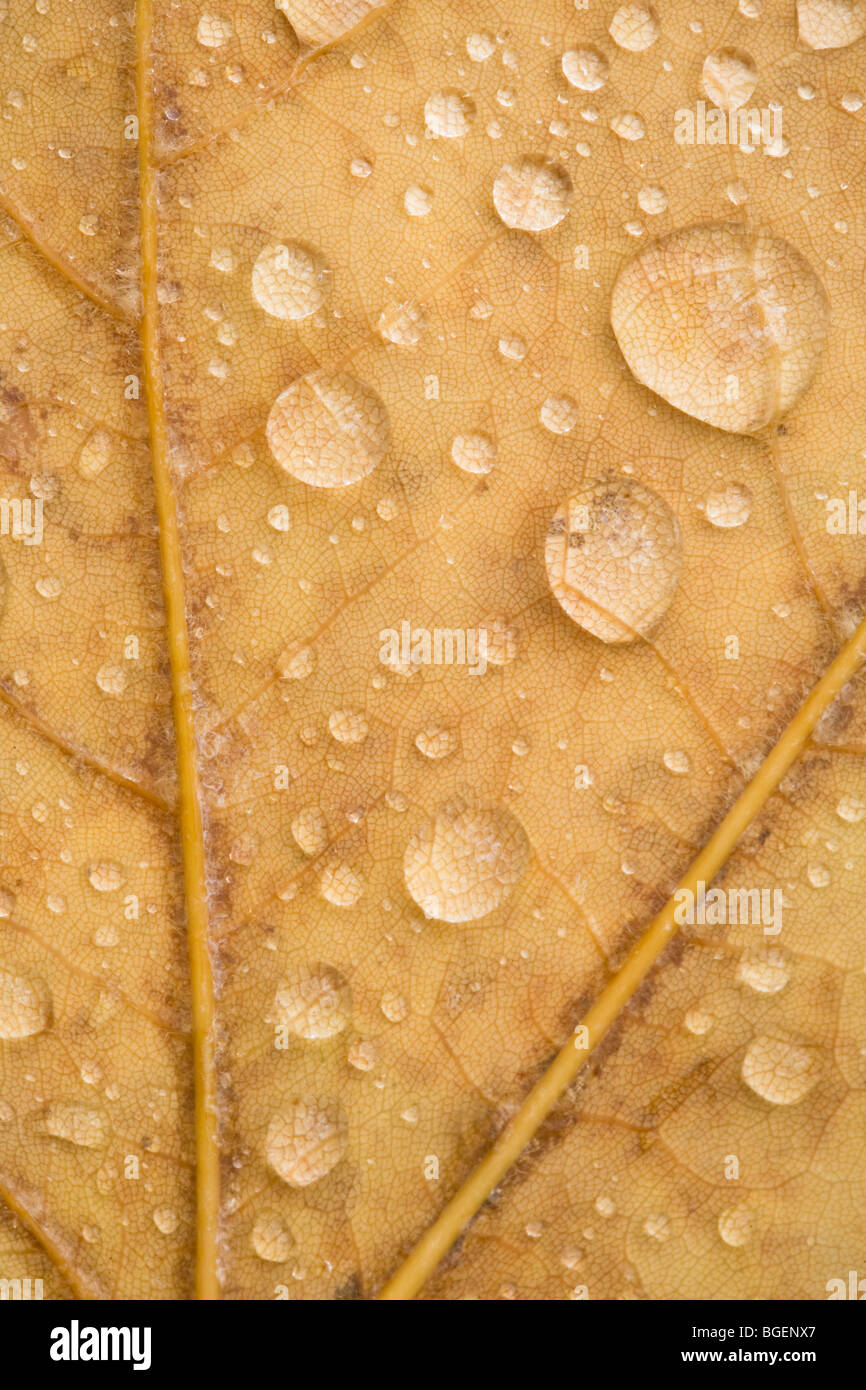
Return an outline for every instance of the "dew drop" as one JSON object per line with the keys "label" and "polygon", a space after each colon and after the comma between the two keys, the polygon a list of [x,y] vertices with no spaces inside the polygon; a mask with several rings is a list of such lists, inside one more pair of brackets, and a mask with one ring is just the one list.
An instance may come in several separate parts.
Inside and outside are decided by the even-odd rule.
{"label": "dew drop", "polygon": [[349,908],[355,905],[362,895],[364,886],[360,876],[346,863],[326,866],[321,875],[319,883],[319,890],[322,897],[336,907]]}
{"label": "dew drop", "polygon": [[347,1062],[357,1070],[363,1072],[370,1071],[375,1064],[375,1046],[371,1041],[360,1039],[352,1043],[347,1052]]}
{"label": "dew drop", "polygon": [[425,315],[419,306],[412,302],[407,302],[382,311],[377,324],[377,331],[384,340],[402,348],[414,348],[420,343],[427,327]]}
{"label": "dew drop", "polygon": [[355,156],[350,162],[350,172],[355,178],[366,179],[372,172],[372,166],[369,160],[361,156]]}
{"label": "dew drop", "polygon": [[563,502],[552,520],[545,547],[547,573],[552,592],[568,616],[592,634],[609,643],[625,642],[648,636],[668,608],[678,583],[682,554],[680,530],[673,512],[658,495],[629,478],[594,481]]}
{"label": "dew drop", "polygon": [[611,21],[608,32],[619,47],[630,52],[638,52],[646,50],[657,40],[659,32],[658,18],[652,6],[644,3],[629,3],[621,6],[614,15]]}
{"label": "dew drop", "polygon": [[714,526],[720,528],[735,528],[743,525],[750,517],[752,506],[752,495],[745,486],[737,484],[730,484],[725,487],[714,491],[708,494],[705,505],[706,518]]}
{"label": "dew drop", "polygon": [[324,303],[329,272],[317,254],[300,244],[276,242],[267,244],[258,255],[253,267],[251,279],[253,297],[261,308],[270,316],[283,320],[303,320],[317,312]]}
{"label": "dew drop", "polygon": [[866,11],[858,0],[797,0],[798,37],[803,44],[812,49],[821,50],[847,47],[866,33]]}
{"label": "dew drop", "polygon": [[350,745],[362,743],[366,738],[369,732],[369,726],[367,721],[361,713],[346,709],[335,710],[329,717],[328,726],[332,737],[339,743]]}
{"label": "dew drop", "polygon": [[552,433],[558,435],[569,434],[577,422],[578,416],[578,408],[575,402],[569,397],[548,396],[540,408],[539,418],[542,426]]}
{"label": "dew drop", "polygon": [[668,197],[664,189],[657,186],[647,185],[640,189],[637,196],[638,205],[643,212],[648,215],[658,215],[664,212],[668,205]]}
{"label": "dew drop", "polygon": [[281,984],[277,991],[269,1021],[287,1028],[298,1037],[310,1040],[326,1039],[338,1034],[347,1026],[351,1011],[351,993],[347,982],[340,972],[328,965],[318,965],[298,974],[297,978]]}
{"label": "dew drop", "polygon": [[0,1040],[18,1040],[41,1033],[49,1024],[51,1017],[51,997],[47,985],[40,978],[23,976],[6,969],[0,969]]}
{"label": "dew drop", "polygon": [[777,947],[761,947],[748,952],[738,962],[736,976],[738,982],[762,994],[774,994],[783,989],[790,979],[790,969],[787,957],[784,952]]}
{"label": "dew drop", "polygon": [[418,827],[408,844],[404,856],[404,877],[410,895],[427,917],[451,923],[474,921],[487,915],[501,904],[524,872],[530,846],[523,829],[511,813],[502,809],[476,809],[457,798],[442,806],[433,817]]}
{"label": "dew drop", "polygon": [[122,866],[112,861],[96,861],[88,868],[88,879],[92,887],[101,892],[113,892],[118,890],[126,880]]}
{"label": "dew drop", "polygon": [[735,111],[747,103],[757,83],[757,70],[751,57],[743,51],[732,48],[722,48],[708,55],[703,64],[701,79],[704,93],[715,106],[727,112]]}
{"label": "dew drop", "polygon": [[846,822],[854,824],[860,822],[866,814],[866,802],[855,796],[846,793],[838,802],[836,808],[837,815]]}
{"label": "dew drop", "polygon": [[451,459],[463,471],[474,474],[486,474],[491,471],[496,461],[497,452],[495,443],[489,436],[480,433],[458,434],[451,443]]}
{"label": "dew drop", "polygon": [[196,37],[198,42],[204,47],[214,49],[225,45],[234,35],[233,24],[229,19],[209,14],[203,14],[198,21]]}
{"label": "dew drop", "polygon": [[620,138],[627,141],[636,141],[644,138],[646,131],[645,123],[638,113],[632,112],[626,112],[618,114],[610,122],[610,129]]}
{"label": "dew drop", "polygon": [[696,1036],[702,1036],[709,1032],[714,1021],[713,1016],[700,1009],[692,1009],[687,1012],[684,1019],[684,1025],[687,1031]]}
{"label": "dew drop", "polygon": [[666,750],[663,755],[663,762],[668,771],[675,775],[687,775],[691,769],[691,762],[687,753],[683,750]]}
{"label": "dew drop", "polygon": [[422,730],[417,734],[414,742],[417,749],[426,757],[432,760],[439,760],[453,753],[457,746],[457,735],[451,730],[435,726],[431,726]]}
{"label": "dew drop", "polygon": [[823,888],[829,885],[831,881],[831,876],[830,872],[824,864],[810,864],[807,868],[807,878],[810,885],[816,888]]}
{"label": "dew drop", "polygon": [[749,1044],[743,1060],[741,1073],[744,1081],[757,1095],[771,1103],[785,1105],[797,1103],[805,1097],[818,1082],[822,1069],[817,1048],[803,1046],[785,1038],[764,1035],[756,1038]]}
{"label": "dew drop", "polygon": [[735,1248],[743,1246],[748,1243],[751,1238],[754,1221],[753,1212],[747,1207],[742,1205],[724,1209],[720,1214],[718,1220],[718,1228],[720,1236],[724,1243]]}
{"label": "dew drop", "polygon": [[381,1012],[388,1021],[396,1024],[405,1020],[409,1012],[409,1006],[404,996],[397,991],[389,990],[382,995],[380,1002]]}
{"label": "dew drop", "polygon": [[604,56],[593,47],[583,47],[566,51],[562,56],[561,65],[563,73],[570,85],[582,91],[595,91],[604,86],[608,76],[608,63]]}
{"label": "dew drop", "polygon": [[126,675],[122,668],[113,664],[105,664],[99,668],[96,674],[96,682],[100,690],[104,693],[111,696],[119,696],[123,694],[126,688]]}
{"label": "dew drop", "polygon": [[643,1229],[647,1236],[660,1242],[665,1242],[671,1234],[669,1220],[665,1215],[656,1213],[648,1216],[644,1222]]}
{"label": "dew drop", "polygon": [[475,111],[473,103],[453,88],[433,93],[426,101],[424,109],[425,126],[430,135],[438,138],[451,139],[460,139],[468,133]]}
{"label": "dew drop", "polygon": [[334,488],[352,485],[368,475],[383,458],[391,438],[387,411],[379,396],[369,387],[347,374],[316,371],[294,382],[276,400],[267,421],[267,440],[278,466],[302,482],[315,487]]}
{"label": "dew drop", "polygon": [[341,1108],[336,1101],[325,1098],[311,1099],[297,1099],[283,1107],[270,1121],[265,1142],[266,1160],[280,1178],[292,1187],[303,1187],[321,1180],[344,1158],[347,1140],[347,1125]]}
{"label": "dew drop", "polygon": [[279,1216],[273,1213],[263,1213],[257,1217],[251,1233],[251,1243],[255,1254],[261,1259],[270,1263],[282,1263],[288,1260],[295,1245],[294,1236]]}
{"label": "dew drop", "polygon": [[405,191],[403,201],[404,209],[409,216],[418,218],[427,216],[431,212],[433,203],[433,194],[429,189],[416,185],[410,185]]}
{"label": "dew drop", "polygon": [[152,1218],[157,1228],[162,1234],[169,1235],[173,1233],[177,1228],[179,1223],[177,1215],[171,1208],[162,1206],[155,1209],[152,1214]]}
{"label": "dew drop", "polygon": [[110,463],[112,459],[113,444],[111,435],[105,429],[97,429],[90,434],[80,448],[77,459],[77,467],[81,476],[89,479],[99,476]]}
{"label": "dew drop", "polygon": [[493,185],[493,201],[499,217],[507,227],[527,231],[545,231],[557,225],[566,215],[573,188],[570,177],[560,166],[535,159],[525,159],[518,163],[505,165],[500,171]]}
{"label": "dew drop", "polygon": [[707,423],[732,432],[753,433],[787,411],[806,388],[816,368],[828,327],[828,307],[822,286],[805,259],[785,241],[730,224],[708,224],[683,229],[646,246],[621,269],[612,293],[611,323],[623,355],[635,377],[676,408]]}
{"label": "dew drop", "polygon": [[321,809],[315,806],[308,806],[299,811],[292,821],[291,832],[296,842],[304,853],[311,856],[321,853],[328,845],[328,832],[325,817]]}
{"label": "dew drop", "polygon": [[276,6],[285,16],[302,44],[317,47],[332,43],[357,26],[372,12],[382,7],[383,0],[275,0]]}
{"label": "dew drop", "polygon": [[43,1121],[46,1134],[80,1147],[93,1148],[101,1147],[106,1141],[105,1125],[101,1113],[90,1107],[74,1104],[55,1103],[47,1106]]}

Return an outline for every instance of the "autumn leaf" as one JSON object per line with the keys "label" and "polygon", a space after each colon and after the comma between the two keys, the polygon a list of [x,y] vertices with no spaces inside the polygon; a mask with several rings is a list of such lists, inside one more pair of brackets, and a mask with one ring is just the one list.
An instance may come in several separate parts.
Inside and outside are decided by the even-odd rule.
{"label": "autumn leaf", "polygon": [[864,423],[863,6],[847,0],[610,3],[489,6],[430,0],[279,0],[278,5],[68,7],[12,1],[1,13],[0,535],[0,1280],[42,1280],[45,1298],[821,1298],[862,1259],[866,1203],[859,1159],[866,1101],[863,882]]}

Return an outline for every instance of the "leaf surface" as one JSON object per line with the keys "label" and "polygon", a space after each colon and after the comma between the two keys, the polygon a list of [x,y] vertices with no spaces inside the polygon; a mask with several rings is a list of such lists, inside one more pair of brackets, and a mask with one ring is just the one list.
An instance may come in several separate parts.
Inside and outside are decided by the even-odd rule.
{"label": "leaf surface", "polygon": [[[806,46],[789,3],[717,5],[696,24],[693,6],[668,0],[635,29],[609,5],[470,6],[416,1],[156,8],[118,14],[94,0],[86,16],[12,3],[4,23],[0,152],[0,496],[42,502],[42,543],[2,535],[0,1067],[0,1275],[43,1278],[47,1296],[297,1298],[400,1296],[817,1298],[862,1252],[863,932],[859,909],[863,846],[862,537],[828,531],[828,501],[864,489],[861,46]],[[700,242],[728,253],[753,319],[741,340],[709,333],[740,389],[770,403],[752,433],[714,427],[649,390],[610,309],[615,283],[642,248],[683,228],[717,228]],[[650,489],[674,517],[682,565],[650,627],[604,642],[574,622],[552,591],[545,557],[557,508],[593,483]],[[732,49],[753,61],[758,109],[781,103],[784,143],[766,150],[674,141],[675,114],[749,76],[707,56]],[[699,865],[724,889],[781,891],[782,931],[704,923],[673,932],[671,895]],[[488,668],[382,660],[383,632],[410,627],[488,634]],[[565,75],[562,55],[591,46],[604,58],[605,83],[583,91]],[[701,361],[676,315],[649,360],[677,351],[684,373]],[[673,305],[694,311],[702,290],[666,261]],[[788,399],[798,331],[818,368]],[[824,337],[800,257],[827,298]],[[794,248],[765,271],[765,237]],[[590,1063],[570,1041],[591,1020]]]}

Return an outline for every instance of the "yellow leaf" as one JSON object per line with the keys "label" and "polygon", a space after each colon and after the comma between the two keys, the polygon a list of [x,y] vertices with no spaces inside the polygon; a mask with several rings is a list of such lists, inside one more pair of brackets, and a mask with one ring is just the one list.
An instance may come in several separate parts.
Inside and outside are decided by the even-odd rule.
{"label": "yellow leaf", "polygon": [[139,0],[134,21],[96,0],[80,13],[11,0],[0,58],[0,834],[0,1280],[42,1279],[46,1298],[821,1298],[862,1259],[866,1202],[858,1159],[864,1114],[863,752],[863,548],[866,484],[863,394],[862,5],[729,1],[696,18],[684,0],[648,5],[464,7],[453,0],[302,0],[204,11]]}

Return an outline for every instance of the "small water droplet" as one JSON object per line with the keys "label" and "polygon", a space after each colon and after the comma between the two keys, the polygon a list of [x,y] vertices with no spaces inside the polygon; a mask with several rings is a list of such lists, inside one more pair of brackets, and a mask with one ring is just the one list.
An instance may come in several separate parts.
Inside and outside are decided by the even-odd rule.
{"label": "small water droplet", "polygon": [[544,231],[556,226],[566,215],[573,188],[570,177],[560,166],[537,159],[525,159],[518,163],[505,165],[500,171],[493,185],[493,200],[498,215],[507,227],[527,231]]}
{"label": "small water droplet", "polygon": [[103,1118],[99,1111],[87,1106],[75,1104],[54,1103],[47,1106],[43,1118],[44,1130],[51,1136],[80,1147],[94,1148],[101,1147],[106,1142],[106,1133]]}
{"label": "small water droplet", "polygon": [[722,48],[706,56],[701,76],[703,90],[713,105],[727,112],[731,112],[746,104],[751,96],[757,83],[757,71],[753,60],[746,52],[733,48]]}
{"label": "small water droplet", "polygon": [[7,969],[0,969],[0,1040],[16,1040],[40,1034],[48,1025],[51,1018],[51,996],[46,984],[39,977],[19,975]]}
{"label": "small water droplet", "polygon": [[431,136],[448,139],[462,139],[468,132],[476,110],[472,102],[455,89],[446,89],[434,93],[427,99],[424,109],[425,126]]}
{"label": "small water droplet", "polygon": [[234,28],[232,23],[229,19],[204,13],[199,19],[196,33],[197,41],[204,47],[213,49],[221,47],[227,43],[234,35]]}
{"label": "small water droplet", "polygon": [[577,422],[578,416],[578,408],[575,402],[569,397],[548,396],[545,400],[540,409],[539,419],[544,428],[556,435],[564,435],[570,433]]}
{"label": "small water droplet", "polygon": [[310,486],[332,488],[352,485],[370,473],[383,458],[391,438],[387,410],[379,397],[370,387],[343,373],[314,372],[292,383],[276,400],[267,421],[267,438],[273,456],[280,468]]}
{"label": "small water droplet", "polygon": [[389,990],[382,995],[380,1002],[381,1011],[387,1020],[396,1024],[405,1020],[409,1012],[408,1002],[402,994],[397,991]]}
{"label": "small water droplet", "polygon": [[269,316],[284,320],[298,321],[308,318],[320,309],[325,300],[329,271],[317,254],[301,244],[276,242],[267,244],[258,255],[252,270],[251,283],[253,296],[257,303]]}
{"label": "small water droplet", "polygon": [[451,451],[451,459],[463,471],[474,474],[486,474],[491,471],[496,461],[497,454],[495,442],[487,435],[481,433],[459,434],[452,440]]}
{"label": "small water droplet", "polygon": [[521,877],[528,857],[529,845],[524,831],[510,812],[500,809],[473,809],[457,798],[439,808],[434,817],[420,825],[408,843],[404,856],[404,876],[409,893],[427,917],[451,923],[473,921],[487,915],[498,907]]}
{"label": "small water droplet", "polygon": [[177,1229],[179,1222],[176,1213],[169,1207],[162,1206],[155,1209],[152,1214],[152,1218],[157,1228],[162,1234],[169,1235],[173,1233]]}
{"label": "small water droplet", "polygon": [[744,1246],[751,1238],[754,1222],[754,1217],[752,1212],[748,1207],[741,1205],[727,1208],[720,1213],[718,1220],[718,1228],[721,1238],[727,1245],[735,1248]]}
{"label": "small water droplet", "polygon": [[788,983],[790,976],[790,968],[785,954],[779,947],[760,947],[748,952],[738,962],[736,977],[738,981],[759,993],[772,994],[779,992]]}
{"label": "small water droplet", "polygon": [[794,1104],[803,1099],[817,1083],[822,1071],[820,1056],[816,1048],[801,1045],[786,1038],[763,1035],[756,1038],[749,1044],[743,1060],[741,1072],[743,1080],[757,1095],[773,1104]]}
{"label": "small water droplet", "polygon": [[299,971],[295,979],[281,984],[277,990],[269,1021],[287,1028],[297,1036],[309,1040],[327,1039],[337,1034],[347,1026],[351,1012],[351,993],[347,982],[340,972],[328,965],[319,965]]}
{"label": "small water droplet", "polygon": [[608,75],[608,63],[604,56],[596,49],[590,46],[568,50],[562,55],[561,64],[563,73],[570,85],[582,91],[595,91],[604,86]]}

